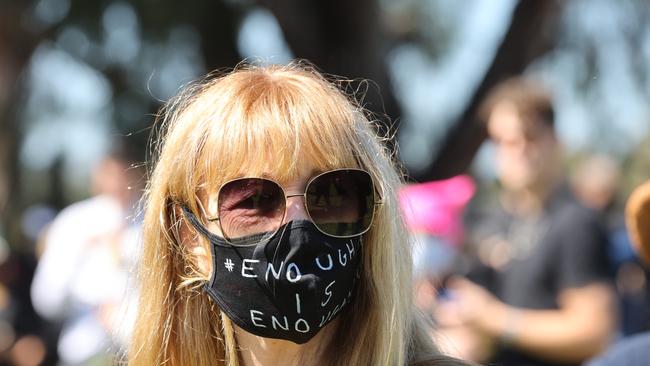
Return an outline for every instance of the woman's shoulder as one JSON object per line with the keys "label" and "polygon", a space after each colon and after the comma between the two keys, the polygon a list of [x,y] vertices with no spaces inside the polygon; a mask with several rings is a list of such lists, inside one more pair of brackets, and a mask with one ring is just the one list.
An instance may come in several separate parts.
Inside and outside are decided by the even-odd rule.
{"label": "woman's shoulder", "polygon": [[430,356],[426,358],[410,363],[409,366],[478,366],[478,364],[444,355],[438,355],[434,356]]}

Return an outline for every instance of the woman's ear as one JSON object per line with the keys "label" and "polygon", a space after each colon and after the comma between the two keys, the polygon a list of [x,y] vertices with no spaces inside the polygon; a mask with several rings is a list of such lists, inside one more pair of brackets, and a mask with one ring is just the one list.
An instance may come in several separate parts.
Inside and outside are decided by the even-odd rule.
{"label": "woman's ear", "polygon": [[204,241],[200,240],[197,231],[192,228],[188,220],[184,216],[183,209],[177,204],[173,204],[173,214],[172,231],[174,238],[181,247],[183,247],[190,256],[192,261],[195,265],[199,272],[207,278],[210,274],[211,268],[211,260],[209,248],[206,247]]}

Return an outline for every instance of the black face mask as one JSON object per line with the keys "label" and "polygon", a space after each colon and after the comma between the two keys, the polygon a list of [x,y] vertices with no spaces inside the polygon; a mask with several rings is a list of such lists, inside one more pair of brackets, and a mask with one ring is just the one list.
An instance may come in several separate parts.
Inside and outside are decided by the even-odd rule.
{"label": "black face mask", "polygon": [[312,222],[306,220],[292,221],[284,225],[267,240],[268,233],[237,239],[233,245],[208,231],[188,209],[183,209],[193,226],[210,240],[212,249],[213,274],[204,288],[207,293],[229,317],[236,324],[243,329],[258,336],[288,340],[300,344],[307,342],[351,302],[359,275],[361,255],[361,236],[343,239],[328,236],[320,232]]}

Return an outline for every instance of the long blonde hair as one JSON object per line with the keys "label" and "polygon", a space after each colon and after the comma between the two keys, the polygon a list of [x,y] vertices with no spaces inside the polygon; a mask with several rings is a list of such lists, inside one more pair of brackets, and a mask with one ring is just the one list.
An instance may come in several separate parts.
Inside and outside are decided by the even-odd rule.
{"label": "long blonde hair", "polygon": [[395,191],[402,183],[402,178],[376,133],[372,122],[355,102],[311,67],[295,63],[287,66],[242,66],[224,76],[213,77],[188,87],[162,109],[158,119],[161,134],[154,147],[157,160],[150,178],[145,198],[144,246],[139,273],[141,287],[138,313],[128,357],[129,365],[217,365],[235,366],[239,363],[232,323],[200,289],[206,278],[198,269],[187,249],[173,233],[180,223],[172,207],[173,202],[182,202],[198,213],[197,192],[217,188],[224,181],[244,172],[251,175],[272,171],[277,179],[289,179],[296,176],[300,159],[310,161],[320,170],[344,167],[361,167],[370,172],[384,199],[376,214],[373,226],[364,236],[363,275],[356,299],[342,315],[334,335],[327,347],[337,351],[324,353],[329,359],[322,361],[323,365],[404,365],[426,355],[436,353],[414,311],[411,286],[411,259],[409,237],[401,220]]}

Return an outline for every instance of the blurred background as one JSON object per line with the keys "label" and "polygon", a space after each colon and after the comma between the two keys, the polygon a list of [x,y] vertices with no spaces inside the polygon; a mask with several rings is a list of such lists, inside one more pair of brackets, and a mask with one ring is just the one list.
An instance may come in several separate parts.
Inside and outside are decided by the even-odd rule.
{"label": "blurred background", "polygon": [[[46,293],[57,287],[31,284],[38,263],[47,250],[47,229],[61,209],[111,190],[97,184],[106,180],[108,157],[124,165],[115,174],[124,174],[126,194],[117,217],[129,217],[129,223],[106,231],[112,236],[138,220],[137,210],[132,209],[145,179],[141,168],[147,160],[147,146],[157,108],[185,84],[213,70],[232,68],[243,59],[264,63],[285,63],[295,58],[306,59],[325,72],[354,80],[347,91],[363,97],[362,102],[393,137],[390,148],[395,148],[412,181],[423,182],[450,178],[462,174],[471,175],[478,189],[474,201],[488,200],[497,185],[491,143],[485,143],[485,126],[477,121],[477,108],[490,89],[507,78],[523,75],[546,86],[552,92],[556,113],[556,129],[564,147],[564,165],[579,178],[579,170],[596,155],[612,174],[604,178],[608,212],[620,219],[620,209],[631,189],[650,176],[650,5],[644,0],[499,1],[401,0],[314,1],[294,0],[220,0],[185,2],[143,0],[0,0],[0,347],[0,364],[103,364],[107,358],[73,358],[62,362],[61,334],[67,334],[69,313],[48,314],[49,300],[36,300],[40,287]],[[631,283],[619,284],[632,298],[627,306],[635,308],[634,295],[647,289],[641,267],[624,270]],[[117,272],[123,271],[129,254],[117,254]],[[78,310],[71,300],[58,299],[59,303]],[[74,222],[71,228],[97,224]],[[66,265],[73,269],[82,266],[68,260]],[[131,253],[118,244],[118,252]]]}

